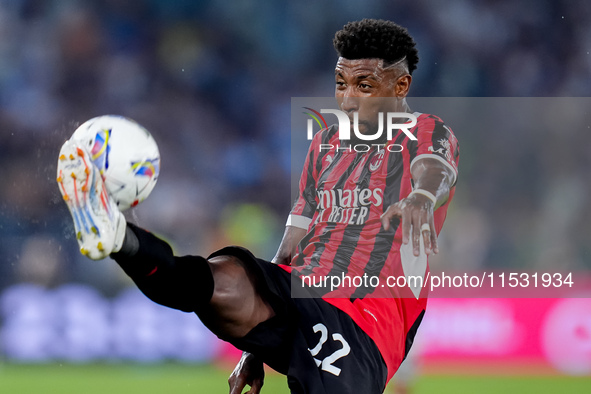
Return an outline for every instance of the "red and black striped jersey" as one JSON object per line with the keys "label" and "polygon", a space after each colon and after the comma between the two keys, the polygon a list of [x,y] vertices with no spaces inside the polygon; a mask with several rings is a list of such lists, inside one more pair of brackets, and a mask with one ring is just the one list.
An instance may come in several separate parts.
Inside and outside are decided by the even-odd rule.
{"label": "red and black striped jersey", "polygon": [[[334,125],[316,134],[311,143],[300,180],[299,195],[286,224],[306,229],[307,233],[301,242],[288,270],[301,277],[312,278],[316,281],[333,277],[366,278],[364,282],[348,282],[334,290],[327,282],[320,293],[324,299],[348,313],[374,340],[382,352],[390,369],[404,357],[405,344],[392,345],[393,331],[404,334],[398,336],[404,338],[422,315],[426,305],[427,287],[401,287],[385,285],[387,278],[415,274],[424,276],[428,270],[427,258],[423,250],[418,258],[412,254],[412,245],[402,245],[402,233],[399,221],[394,220],[389,230],[383,228],[380,217],[388,207],[406,197],[414,188],[410,169],[414,162],[427,157],[437,159],[453,170],[455,178],[447,202],[435,211],[434,216],[437,233],[441,230],[449,204],[454,194],[459,156],[459,143],[451,130],[438,116],[416,113],[417,123],[410,131],[417,139],[413,140],[400,130],[385,145],[352,145],[339,140],[338,126]],[[377,278],[369,283],[367,278]]]}
{"label": "red and black striped jersey", "polygon": [[[406,197],[412,190],[413,185],[410,169],[413,161],[426,157],[436,158],[451,168],[456,176],[459,153],[457,140],[450,129],[437,116],[415,113],[417,124],[411,131],[418,140],[411,140],[401,130],[387,145],[356,145],[357,150],[369,149],[369,152],[356,152],[351,146],[340,141],[336,124],[316,134],[311,144],[300,181],[300,193],[287,224],[307,229],[308,233],[300,243],[298,252],[291,264],[303,275],[318,274],[330,276],[345,273],[351,275],[378,275],[383,271],[393,274],[389,257],[400,248],[401,234],[395,221],[389,230],[384,230],[381,224],[380,217],[388,207]],[[449,202],[454,195],[450,195],[447,203],[436,211],[436,225],[438,233],[441,228]],[[367,289],[346,295],[349,297],[362,298],[367,295]]]}

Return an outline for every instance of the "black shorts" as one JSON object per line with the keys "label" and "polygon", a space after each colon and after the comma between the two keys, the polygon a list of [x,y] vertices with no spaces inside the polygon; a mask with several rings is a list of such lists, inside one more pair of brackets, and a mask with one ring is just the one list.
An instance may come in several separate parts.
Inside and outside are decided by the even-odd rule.
{"label": "black shorts", "polygon": [[239,349],[254,354],[275,370],[287,375],[290,392],[300,394],[362,394],[382,393],[385,387],[387,376],[386,365],[375,343],[347,314],[320,298],[291,298],[291,275],[280,267],[267,261],[255,258],[248,250],[237,247],[227,247],[212,254],[209,258],[222,255],[231,255],[240,259],[255,278],[255,285],[264,298],[272,307],[275,313],[274,317],[258,325],[244,337],[230,342]]}

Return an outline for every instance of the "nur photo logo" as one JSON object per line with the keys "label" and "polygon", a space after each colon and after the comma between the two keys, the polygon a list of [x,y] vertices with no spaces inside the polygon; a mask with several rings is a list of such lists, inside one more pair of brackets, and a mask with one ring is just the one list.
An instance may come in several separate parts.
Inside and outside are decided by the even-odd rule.
{"label": "nur photo logo", "polygon": [[[377,129],[371,133],[362,133],[359,129],[359,112],[348,113],[337,109],[321,109],[317,111],[309,107],[302,107],[308,111],[303,113],[311,117],[307,121],[307,139],[312,141],[314,134],[314,121],[318,125],[319,129],[328,129],[328,124],[322,114],[332,114],[336,116],[338,123],[339,140],[348,142],[355,141],[356,143],[343,146],[330,144],[320,144],[320,150],[343,150],[359,152],[367,152],[373,147],[377,147],[379,150],[386,149],[391,152],[399,152],[403,150],[402,145],[389,143],[400,129],[410,140],[418,140],[410,131],[416,124],[417,120],[415,115],[411,113],[399,112],[379,112],[377,115]],[[369,143],[357,143],[358,141],[368,142]],[[381,142],[371,144],[370,142]]]}

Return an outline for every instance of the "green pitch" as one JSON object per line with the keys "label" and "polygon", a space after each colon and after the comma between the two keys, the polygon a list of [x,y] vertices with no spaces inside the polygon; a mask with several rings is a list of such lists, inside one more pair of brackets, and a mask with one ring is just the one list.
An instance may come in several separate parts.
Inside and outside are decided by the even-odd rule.
{"label": "green pitch", "polygon": [[[199,393],[216,394],[228,394],[227,378],[229,371],[207,366],[177,365],[178,364],[144,366],[123,364],[77,365],[64,364],[28,365],[0,364],[0,393],[23,394],[35,393],[54,394],[160,394],[195,394]],[[544,394],[565,393],[574,394],[591,392],[591,377],[574,377],[554,376],[550,377],[478,376],[437,376],[430,375],[420,377],[414,385],[413,394],[442,393],[517,394],[529,393]],[[272,373],[267,375],[263,394],[288,394],[285,377]]]}
{"label": "green pitch", "polygon": [[[209,366],[171,364],[163,365],[106,364],[92,365],[54,364],[42,365],[28,365],[0,364],[0,393],[23,394],[35,393],[54,394],[165,394],[228,393],[227,379],[231,371],[222,370]],[[265,382],[266,393],[288,394],[285,377],[270,373]]]}

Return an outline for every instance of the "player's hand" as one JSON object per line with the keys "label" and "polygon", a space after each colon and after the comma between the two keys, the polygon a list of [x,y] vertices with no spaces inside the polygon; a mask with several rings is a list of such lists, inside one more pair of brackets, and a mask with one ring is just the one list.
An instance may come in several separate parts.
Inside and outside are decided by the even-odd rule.
{"label": "player's hand", "polygon": [[413,194],[413,195],[389,206],[387,210],[381,215],[381,219],[384,229],[388,230],[391,225],[391,221],[395,219],[401,220],[403,243],[408,244],[412,239],[413,253],[417,257],[420,253],[420,238],[422,235],[424,242],[424,249],[426,254],[438,253],[437,238],[434,222],[433,209],[433,202],[428,198],[420,194]]}
{"label": "player's hand", "polygon": [[264,372],[263,363],[250,353],[243,352],[242,356],[229,378],[228,381],[230,388],[230,394],[241,394],[243,389],[248,385],[252,388],[245,394],[259,394],[264,382]]}

